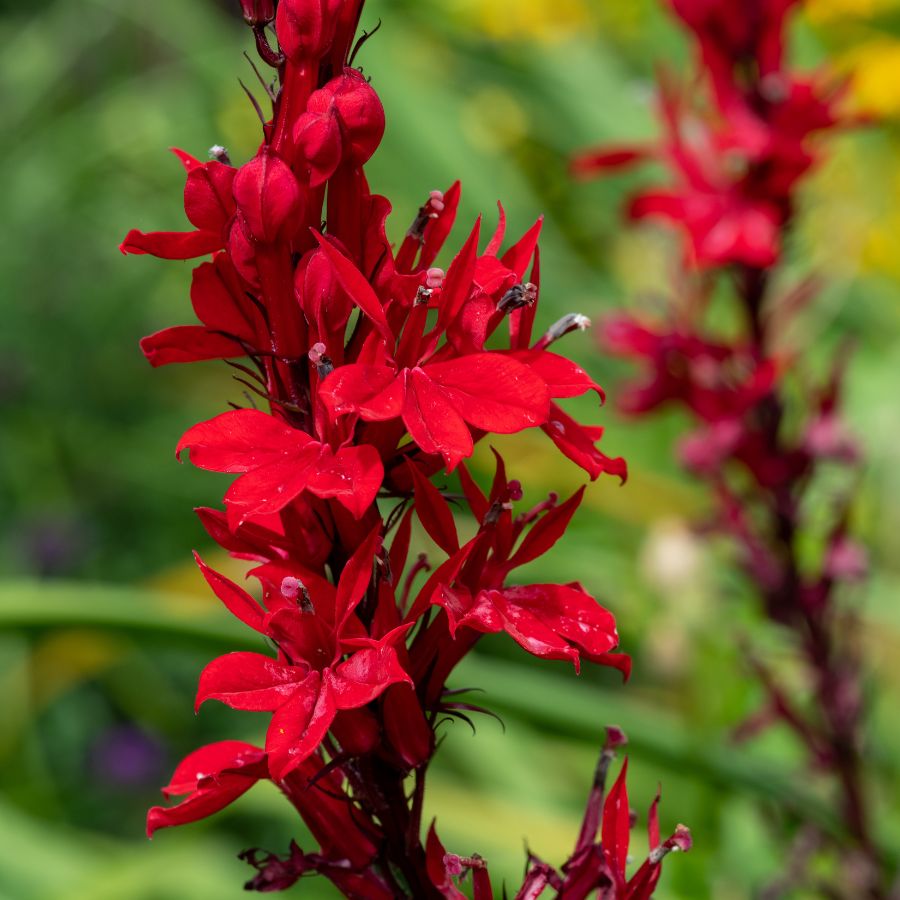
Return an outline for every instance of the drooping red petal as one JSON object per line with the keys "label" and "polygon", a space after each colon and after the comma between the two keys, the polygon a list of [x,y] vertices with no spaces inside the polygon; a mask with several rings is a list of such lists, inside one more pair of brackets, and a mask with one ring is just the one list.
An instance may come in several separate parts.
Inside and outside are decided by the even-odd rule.
{"label": "drooping red petal", "polygon": [[577,422],[556,404],[551,402],[549,420],[541,428],[564,454],[588,473],[592,481],[604,473],[618,476],[623,484],[627,478],[627,464],[623,458],[613,458],[606,455],[596,447],[594,437],[589,429]]}
{"label": "drooping red petal", "polygon": [[135,255],[148,254],[164,259],[185,260],[211,254],[223,248],[224,240],[221,234],[203,230],[187,232],[143,232],[132,228],[126,236],[119,248],[122,253]]}
{"label": "drooping red petal", "polygon": [[284,665],[269,657],[254,652],[233,652],[217,658],[210,662],[201,673],[195,703],[195,710],[208,699],[215,699],[235,709],[254,711],[273,711],[286,702],[304,681],[309,673],[309,666]]}
{"label": "drooping red petal", "polygon": [[202,747],[187,756],[177,767],[170,783],[162,792],[167,796],[189,795],[184,801],[172,807],[155,806],[149,810],[147,818],[147,834],[150,838],[157,829],[197,821],[221,810],[243,794],[259,780],[266,777],[265,753],[251,744],[231,740],[219,742]]}
{"label": "drooping red petal", "polygon": [[176,449],[177,456],[189,447],[191,462],[200,468],[222,472],[246,472],[294,456],[316,442],[306,434],[259,410],[244,409],[228,411],[192,427],[182,437]]}
{"label": "drooping red petal", "polygon": [[264,614],[262,609],[252,596],[229,579],[207,566],[195,551],[194,556],[196,562],[209,586],[230,612],[238,619],[251,628],[261,633],[265,630],[263,626]]}
{"label": "drooping red petal", "polygon": [[501,592],[509,611],[518,610],[518,616],[529,614],[546,625],[556,634],[589,653],[595,655],[603,654],[613,649],[619,642],[614,616],[578,585],[537,584],[533,585],[507,587]]}
{"label": "drooping red petal", "polygon": [[153,367],[175,364],[217,359],[225,359],[245,356],[247,351],[241,344],[223,335],[212,332],[201,324],[169,327],[141,339],[140,346],[143,353]]}
{"label": "drooping red petal", "polygon": [[544,658],[563,660],[578,664],[578,650],[556,633],[541,617],[513,602],[507,602],[503,592],[495,590],[483,591],[468,606],[468,600],[457,592],[446,588],[435,598],[448,612],[456,629],[466,627],[487,633],[497,633],[504,631],[531,654]]}
{"label": "drooping red petal", "polygon": [[353,301],[372,322],[389,347],[393,349],[394,337],[389,327],[383,305],[369,282],[349,258],[343,255],[332,242],[319,233],[315,233],[315,237],[333,266],[338,280],[343,288]]}
{"label": "drooping red petal", "polygon": [[518,352],[512,355],[519,361],[526,365],[546,383],[551,398],[563,398],[579,396],[591,390],[596,391],[602,402],[606,398],[602,388],[579,366],[571,360],[548,351],[531,351]]}

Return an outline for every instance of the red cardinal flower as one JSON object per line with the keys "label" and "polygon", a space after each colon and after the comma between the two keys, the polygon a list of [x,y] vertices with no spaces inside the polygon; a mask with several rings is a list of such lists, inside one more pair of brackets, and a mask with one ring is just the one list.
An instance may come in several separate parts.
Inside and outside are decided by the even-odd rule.
{"label": "red cardinal flower", "polygon": [[245,742],[226,740],[199,748],[183,759],[176,769],[169,784],[162,791],[168,797],[187,795],[185,799],[173,807],[154,807],[148,812],[147,833],[149,837],[159,828],[189,823],[206,817],[224,808],[250,789],[257,781],[268,777],[265,752]]}
{"label": "red cardinal flower", "polygon": [[511,358],[493,353],[480,353],[443,362],[428,363],[398,370],[390,366],[355,364],[336,370],[320,387],[320,396],[334,416],[357,414],[365,421],[386,421],[401,417],[412,438],[424,452],[442,455],[449,472],[474,451],[470,426],[483,431],[509,434],[544,423],[549,413],[549,399],[545,383],[527,367]]}
{"label": "red cardinal flower", "polygon": [[230,520],[237,525],[249,518],[276,513],[305,491],[324,498],[335,498],[359,518],[372,503],[383,479],[382,462],[373,447],[343,447],[336,451],[267,414],[254,410],[235,410],[193,427],[187,431],[178,444],[176,455],[189,448],[192,462],[199,467],[213,471],[246,473],[234,482],[225,497]]}
{"label": "red cardinal flower", "polygon": [[[395,251],[387,199],[371,193],[363,169],[385,133],[384,110],[370,79],[352,66],[363,0],[243,0],[240,5],[272,84],[263,76],[271,102],[256,155],[235,169],[221,147],[210,164],[180,154],[189,174],[184,205],[195,232],[128,234],[122,250],[181,258],[212,255],[195,269],[190,293],[196,322],[163,329],[141,343],[152,365],[225,358],[255,409],[236,408],[187,429],[176,449],[201,468],[235,475],[220,509],[197,510],[207,534],[222,550],[247,564],[260,597],[195,558],[207,584],[229,612],[259,636],[260,648],[223,654],[201,672],[195,705],[215,700],[235,709],[268,714],[264,750],[234,740],[212,745],[186,757],[165,793],[186,798],[170,808],[151,809],[147,829],[190,822],[219,811],[260,779],[271,779],[300,816],[315,846],[280,853],[254,848],[241,855],[255,870],[249,890],[286,890],[306,874],[323,874],[342,895],[380,900],[403,897],[493,898],[486,860],[445,851],[434,829],[424,838],[423,791],[442,721],[485,713],[447,685],[454,669],[485,633],[504,631],[537,657],[612,665],[627,675],[631,660],[613,651],[619,641],[613,616],[577,584],[508,584],[512,571],[537,559],[564,537],[583,492],[561,503],[555,495],[515,515],[523,491],[499,457],[492,487],[484,493],[462,463],[480,439],[538,426],[593,478],[606,471],[625,476],[625,463],[598,450],[601,428],[582,424],[558,405],[591,391],[604,395],[587,372],[549,347],[588,323],[584,316],[568,315],[532,340],[540,296],[539,219],[505,250],[506,212],[480,251],[480,219],[447,267],[439,258],[454,226],[461,186],[429,192]],[[546,866],[530,873],[518,897],[532,896],[561,877]],[[474,537],[457,527],[458,504],[477,525]],[[455,470],[463,492],[450,505],[447,478]],[[456,880],[471,873],[471,891],[461,892]],[[430,558],[422,551],[422,531],[431,539]]]}
{"label": "red cardinal flower", "polygon": [[188,232],[155,232],[147,233],[136,230],[130,231],[120,246],[122,252],[128,254],[147,254],[168,259],[188,259],[212,253],[225,245],[227,228],[235,211],[235,202],[231,192],[237,170],[216,160],[203,163],[183,151],[175,149],[174,153],[178,156],[188,173],[184,194],[184,204],[187,217],[197,230]]}

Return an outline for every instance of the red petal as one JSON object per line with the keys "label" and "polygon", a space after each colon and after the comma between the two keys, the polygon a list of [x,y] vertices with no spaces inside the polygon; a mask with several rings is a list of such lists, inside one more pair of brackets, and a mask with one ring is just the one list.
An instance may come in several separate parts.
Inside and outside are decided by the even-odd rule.
{"label": "red petal", "polygon": [[343,568],[338,583],[335,604],[335,630],[340,637],[348,619],[364,596],[367,589],[372,582],[375,553],[379,546],[381,527],[380,523],[370,533],[366,539],[354,553]]}
{"label": "red petal", "polygon": [[314,670],[294,693],[291,698],[274,713],[266,737],[266,749],[269,755],[269,769],[274,780],[280,781],[316,751],[329,729],[336,713],[334,702],[327,682],[322,680],[319,673]]}
{"label": "red petal", "polygon": [[266,777],[263,752],[252,745],[237,741],[223,741],[200,748],[187,756],[177,767],[171,782],[164,790],[166,796],[191,794],[187,799],[173,807],[153,807],[147,815],[147,834],[150,838],[157,829],[193,822],[206,817],[224,808],[248,790],[258,779]]}
{"label": "red petal", "polygon": [[566,456],[587,472],[593,481],[601,474],[606,473],[618,476],[623,484],[627,478],[627,466],[624,459],[608,457],[595,446],[595,440],[589,429],[576,422],[555,403],[551,403],[549,421],[540,427]]}
{"label": "red petal", "polygon": [[224,359],[245,356],[247,351],[241,344],[225,336],[209,331],[206,327],[198,325],[186,325],[167,328],[146,337],[140,341],[141,350],[152,366],[157,367],[170,364],[185,363],[216,359]]}
{"label": "red petal", "polygon": [[412,680],[400,664],[395,648],[383,645],[380,649],[364,649],[355,653],[333,670],[327,670],[325,677],[329,683],[338,709],[351,709],[363,706],[380,696],[388,686],[402,682],[412,685]]}
{"label": "red petal", "polygon": [[473,450],[473,443],[470,431],[462,417],[449,400],[446,392],[435,384],[422,369],[418,368],[404,371],[405,381],[405,391],[403,409],[403,421],[416,444],[428,454],[442,454],[448,471],[452,471],[461,460],[471,455]]}
{"label": "red petal", "polygon": [[568,359],[548,351],[527,351],[515,353],[515,358],[531,368],[546,383],[551,398],[563,398],[579,396],[591,390],[596,391],[602,402],[606,398],[603,390],[580,366]]}
{"label": "red petal", "polygon": [[234,168],[216,161],[212,161],[190,169],[186,183],[184,193],[184,203],[187,217],[196,228],[215,233],[221,233],[234,212],[235,204],[232,192],[232,187],[236,172]]}
{"label": "red petal", "polygon": [[[467,627],[489,633],[504,631],[530,653],[543,658],[572,661],[577,667],[578,661],[578,651],[559,635],[544,621],[542,616],[514,602],[506,602],[506,591],[481,591],[471,607],[462,615],[458,615],[457,627]],[[446,594],[441,603],[449,610],[449,599]]]}
{"label": "red petal", "polygon": [[546,422],[549,409],[548,393],[544,382],[527,367],[509,357],[494,353],[480,353],[461,357],[447,362],[430,364],[425,368],[429,378],[441,387],[457,411],[467,422],[484,431],[498,433],[514,433],[525,428]]}
{"label": "red petal", "polygon": [[250,594],[224,576],[207,566],[195,551],[194,556],[196,562],[209,586],[230,612],[241,621],[256,631],[263,632],[264,611]]}
{"label": "red petal", "polygon": [[224,240],[220,234],[203,230],[187,232],[153,232],[147,233],[132,229],[126,236],[119,248],[123,254],[149,254],[159,258],[183,260],[207,255],[223,248]]}
{"label": "red petal", "polygon": [[275,462],[259,467],[237,479],[227,491],[224,498],[228,511],[229,523],[237,527],[249,518],[269,515],[280,511],[308,488],[316,470],[316,466],[323,453],[322,446],[311,440],[310,444],[291,455],[287,455]]}
{"label": "red petal", "polygon": [[196,710],[207,700],[215,699],[235,709],[255,711],[273,711],[287,701],[308,676],[309,666],[285,666],[265,655],[249,652],[235,652],[217,658],[206,666],[200,676],[195,705]]}
{"label": "red petal", "polygon": [[518,281],[522,281],[529,264],[534,256],[543,222],[543,216],[541,216],[522,237],[519,241],[508,249],[501,259],[502,263],[516,274]]}
{"label": "red petal", "polygon": [[393,349],[394,337],[388,324],[383,305],[369,282],[349,258],[345,256],[323,235],[315,233],[315,237],[333,266],[340,284],[353,301],[372,322],[391,350]]}
{"label": "red petal", "polygon": [[510,561],[510,566],[514,568],[521,566],[537,558],[547,552],[563,535],[582,500],[584,493],[583,487],[561,505],[552,509],[535,522]]}
{"label": "red petal", "polygon": [[287,425],[273,416],[257,410],[246,409],[229,411],[192,427],[183,436],[176,449],[176,455],[180,455],[186,448],[190,449],[191,462],[198,467],[218,472],[247,472],[265,465],[286,460],[312,445],[319,446],[306,434]]}
{"label": "red petal", "polygon": [[413,479],[415,495],[415,508],[421,522],[428,534],[449,557],[459,550],[459,541],[453,514],[447,502],[440,493],[422,473],[415,464],[410,462],[409,466]]}
{"label": "red petal", "polygon": [[385,477],[379,452],[369,444],[345,448],[332,455],[327,447],[309,476],[308,491],[322,498],[335,498],[350,511],[355,518],[360,519],[373,503]]}
{"label": "red petal", "polygon": [[625,874],[630,836],[630,812],[626,784],[628,761],[626,757],[619,775],[605,802],[601,830],[601,843],[609,864],[624,887]]}
{"label": "red petal", "polygon": [[217,255],[212,263],[204,263],[194,269],[190,293],[193,309],[198,318],[210,329],[238,337],[252,344],[256,341],[258,332],[263,331],[263,322],[257,308],[247,297],[243,286],[227,254],[223,253]]}
{"label": "red petal", "polygon": [[478,254],[478,245],[481,221],[480,216],[465,243],[449,267],[442,290],[438,324],[439,329],[454,321],[471,293]]}
{"label": "red petal", "polygon": [[189,754],[178,764],[168,785],[162,789],[165,796],[180,796],[194,791],[202,781],[212,778],[227,770],[246,768],[250,769],[260,761],[264,755],[264,751],[252,744],[235,740],[225,740],[200,747]]}
{"label": "red petal", "polygon": [[401,414],[403,394],[402,384],[393,368],[386,366],[374,366],[359,364],[341,366],[319,384],[319,396],[335,416],[344,414],[359,413],[366,421],[383,421],[395,418]]}
{"label": "red petal", "polygon": [[528,613],[538,619],[556,634],[592,654],[598,655],[608,652],[618,644],[618,636],[614,617],[589,594],[579,587],[569,585],[538,584],[534,585],[508,587],[501,592],[510,610],[516,609],[522,613]]}

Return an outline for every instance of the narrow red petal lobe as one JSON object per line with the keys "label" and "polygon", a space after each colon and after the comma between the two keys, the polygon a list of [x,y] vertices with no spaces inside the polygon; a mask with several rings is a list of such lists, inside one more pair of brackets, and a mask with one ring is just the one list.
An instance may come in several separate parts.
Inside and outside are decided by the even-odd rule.
{"label": "narrow red petal lobe", "polygon": [[147,233],[134,229],[127,234],[120,247],[121,253],[135,255],[148,254],[162,259],[185,260],[211,254],[224,247],[224,238],[216,233],[203,230],[187,232],[153,232]]}
{"label": "narrow red petal lobe", "polygon": [[630,811],[626,783],[628,761],[626,757],[619,775],[605,802],[601,827],[601,843],[606,856],[619,882],[624,886],[630,836]]}
{"label": "narrow red petal lobe", "polygon": [[262,633],[263,629],[264,611],[250,594],[224,576],[207,566],[195,551],[194,556],[196,562],[209,586],[230,612],[241,621],[253,629]]}
{"label": "narrow red petal lobe", "polygon": [[226,359],[246,356],[246,350],[241,344],[225,336],[209,331],[206,327],[198,325],[186,325],[169,327],[141,339],[140,346],[143,353],[153,367],[217,359]]}

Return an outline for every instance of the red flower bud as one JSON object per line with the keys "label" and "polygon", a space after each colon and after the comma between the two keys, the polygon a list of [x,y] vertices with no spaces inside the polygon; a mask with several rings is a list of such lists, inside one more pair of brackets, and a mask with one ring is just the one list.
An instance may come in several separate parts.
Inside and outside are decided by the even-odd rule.
{"label": "red flower bud", "polygon": [[343,75],[333,80],[327,87],[331,89],[344,136],[344,149],[347,159],[357,165],[363,165],[373,154],[383,137],[385,126],[385,119],[383,107],[377,94],[358,70],[346,67]]}
{"label": "red flower bud", "polygon": [[282,51],[292,62],[320,59],[328,50],[333,40],[343,0],[281,0],[278,6],[276,18],[276,28],[279,44]]}
{"label": "red flower bud", "polygon": [[297,213],[301,204],[300,189],[295,177],[286,163],[268,149],[263,149],[260,153],[241,168],[235,177],[233,186],[234,198],[251,234],[256,240],[267,243],[275,242],[284,227]]}
{"label": "red flower bud", "polygon": [[311,185],[316,186],[330,178],[342,161],[361,166],[371,157],[381,141],[385,126],[383,107],[376,93],[358,71],[348,68],[344,73],[310,96],[305,114],[297,120],[294,132],[295,143],[312,169]]}
{"label": "red flower bud", "polygon": [[274,0],[241,0],[241,5],[244,18],[247,23],[252,26],[260,25],[264,25],[272,21],[275,17],[275,5]]}

